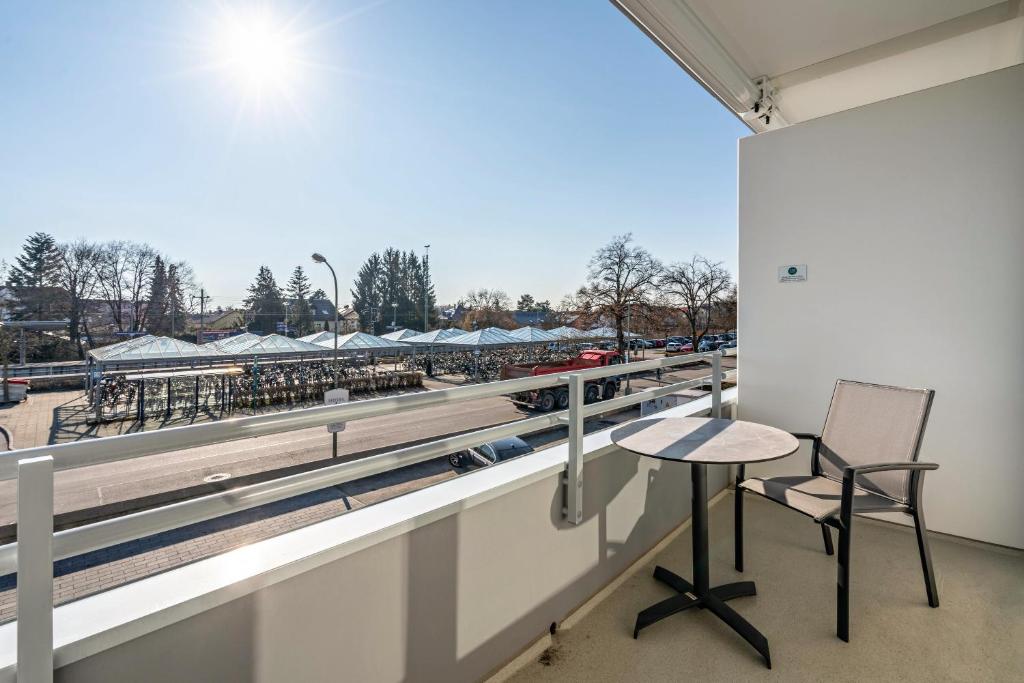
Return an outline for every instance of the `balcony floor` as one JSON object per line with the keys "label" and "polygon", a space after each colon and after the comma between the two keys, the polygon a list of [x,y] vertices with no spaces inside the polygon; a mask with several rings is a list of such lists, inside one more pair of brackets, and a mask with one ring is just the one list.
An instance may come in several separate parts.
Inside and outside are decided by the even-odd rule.
{"label": "balcony floor", "polygon": [[747,578],[757,582],[758,595],[729,602],[769,639],[774,669],[768,672],[756,652],[716,617],[698,610],[677,614],[644,630],[636,642],[631,637],[636,612],[673,593],[650,577],[655,564],[662,564],[690,579],[691,537],[688,528],[681,533],[649,564],[634,574],[588,612],[555,635],[551,647],[512,675],[514,681],[737,680],[780,678],[786,680],[1024,680],[1024,553],[932,534],[931,543],[941,604],[937,609],[928,608],[913,529],[861,518],[854,522],[850,644],[834,637],[836,562],[823,551],[820,533],[810,519],[753,495],[746,496],[746,572],[740,574],[732,568],[733,494],[728,494],[712,507],[710,518],[712,586]]}

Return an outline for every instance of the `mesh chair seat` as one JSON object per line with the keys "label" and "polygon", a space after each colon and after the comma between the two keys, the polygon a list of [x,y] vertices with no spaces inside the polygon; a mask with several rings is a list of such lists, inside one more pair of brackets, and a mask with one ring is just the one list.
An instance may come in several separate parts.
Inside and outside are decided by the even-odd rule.
{"label": "mesh chair seat", "polygon": [[[842,483],[822,476],[781,476],[770,478],[750,478],[739,483],[742,488],[766,497],[813,518],[818,522],[838,514],[842,496]],[[854,511],[867,510],[906,510],[906,505],[858,487],[854,487]]]}

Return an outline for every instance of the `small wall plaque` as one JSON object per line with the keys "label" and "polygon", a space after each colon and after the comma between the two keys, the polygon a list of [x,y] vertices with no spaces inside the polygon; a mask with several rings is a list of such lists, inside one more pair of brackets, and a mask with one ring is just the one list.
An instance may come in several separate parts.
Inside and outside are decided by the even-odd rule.
{"label": "small wall plaque", "polygon": [[804,282],[807,278],[807,267],[805,263],[800,265],[786,265],[778,267],[778,274],[779,282],[785,283],[788,282]]}

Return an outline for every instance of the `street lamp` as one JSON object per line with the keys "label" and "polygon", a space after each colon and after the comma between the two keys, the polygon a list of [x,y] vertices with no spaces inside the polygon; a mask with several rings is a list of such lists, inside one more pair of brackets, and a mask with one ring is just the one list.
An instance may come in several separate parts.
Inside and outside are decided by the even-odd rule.
{"label": "street lamp", "polygon": [[[339,319],[338,298],[338,283],[335,271],[331,265],[324,256],[318,253],[312,253],[313,262],[325,264],[331,272],[334,284],[334,306],[335,310],[334,315],[335,319],[333,351],[334,375],[334,389],[339,388],[338,344]],[[332,432],[332,457],[337,457],[337,449],[338,439],[337,432]]]}
{"label": "street lamp", "polygon": [[393,319],[391,329],[393,331],[397,330],[396,318],[397,314],[397,303],[392,301],[393,315]]}

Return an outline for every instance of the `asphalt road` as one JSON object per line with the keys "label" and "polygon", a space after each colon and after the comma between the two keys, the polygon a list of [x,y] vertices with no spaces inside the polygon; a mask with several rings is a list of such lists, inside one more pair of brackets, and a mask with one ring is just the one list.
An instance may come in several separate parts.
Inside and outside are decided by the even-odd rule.
{"label": "asphalt road", "polygon": [[[131,460],[59,472],[55,477],[55,512],[59,523],[78,523],[250,483],[258,479],[279,476],[332,463],[331,438],[325,428],[320,427],[148,456]],[[404,413],[354,421],[339,436],[339,460],[361,457],[455,433],[470,431],[518,420],[534,415],[533,411],[516,405],[503,396],[464,402],[455,410],[448,404]],[[0,526],[9,529],[16,515],[16,480],[0,482]],[[708,367],[702,364],[672,372],[671,380],[707,375]],[[633,388],[640,389],[654,384],[653,380],[633,379]],[[428,380],[427,388],[444,388],[452,385]],[[216,483],[205,481],[214,476]]]}
{"label": "asphalt road", "polygon": [[[61,472],[55,476],[55,514],[60,514],[119,503],[202,485],[207,477],[219,474],[220,486],[230,486],[232,480],[243,476],[275,471],[311,463],[331,461],[331,438],[325,427],[319,427],[183,450]],[[529,414],[505,398],[497,397],[466,402],[456,411],[446,405],[351,422],[339,436],[339,460],[354,454],[386,450],[397,445],[413,443],[452,433],[478,429],[524,418]],[[16,481],[0,481],[0,525],[13,522],[16,509]]]}

